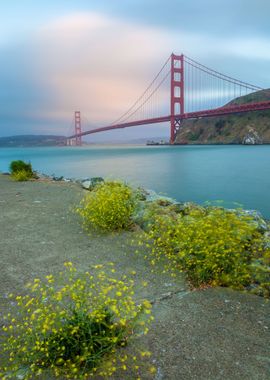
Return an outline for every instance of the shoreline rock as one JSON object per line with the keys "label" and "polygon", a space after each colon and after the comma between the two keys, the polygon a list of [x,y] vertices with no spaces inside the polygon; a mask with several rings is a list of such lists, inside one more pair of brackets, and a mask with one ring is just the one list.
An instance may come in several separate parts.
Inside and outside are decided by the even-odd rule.
{"label": "shoreline rock", "polygon": [[[159,193],[151,189],[147,189],[140,186],[134,189],[137,193],[139,201],[144,201],[149,203],[154,202],[160,203],[158,204],[163,207],[170,206],[174,206],[175,212],[178,213],[185,213],[191,208],[196,208],[207,207],[209,206],[204,206],[197,203],[188,201],[182,202],[175,199]],[[103,177],[86,177],[81,179],[79,178],[66,178],[63,176],[55,176],[54,174],[48,175],[40,172],[36,172],[37,176],[38,176],[37,180],[41,180],[45,179],[54,182],[68,182],[75,183],[81,186],[84,190],[92,191],[97,184],[106,181]],[[234,209],[228,208],[221,206],[221,208],[238,213],[241,212],[246,214],[252,217],[258,224],[260,229],[267,232],[269,228],[268,223],[270,220],[264,217],[260,211],[249,209]],[[10,173],[0,173],[6,175],[10,175]]]}

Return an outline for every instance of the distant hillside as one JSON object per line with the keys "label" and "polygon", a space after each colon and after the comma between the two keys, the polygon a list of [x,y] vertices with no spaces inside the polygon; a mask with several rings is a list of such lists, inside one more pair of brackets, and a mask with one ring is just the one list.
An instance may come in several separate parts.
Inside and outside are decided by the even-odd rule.
{"label": "distant hillside", "polygon": [[[270,110],[266,110],[264,111],[255,111],[224,116],[204,118],[184,121],[181,128],[176,137],[176,144],[241,144],[270,143]],[[249,103],[255,100],[262,101],[270,100],[270,89],[262,90],[255,93],[237,98],[226,105],[229,105]]]}
{"label": "distant hillside", "polygon": [[18,136],[0,137],[0,147],[25,147],[46,146],[61,146],[65,145],[65,139],[67,139],[63,136],[47,135],[16,135]]}

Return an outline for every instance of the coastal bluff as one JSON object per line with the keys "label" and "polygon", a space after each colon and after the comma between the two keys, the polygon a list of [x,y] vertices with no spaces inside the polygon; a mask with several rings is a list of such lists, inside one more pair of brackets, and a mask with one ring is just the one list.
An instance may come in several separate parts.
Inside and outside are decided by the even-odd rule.
{"label": "coastal bluff", "polygon": [[[262,144],[270,144],[270,110],[262,110],[216,117],[209,117],[186,120],[183,121],[182,125],[177,134],[175,144],[203,144],[216,144],[220,145],[227,144],[253,145]],[[238,105],[251,103],[255,101],[260,102],[269,101],[270,97],[270,89],[264,89],[248,95],[242,96],[233,100],[224,106],[225,108],[231,105]]]}
{"label": "coastal bluff", "polygon": [[[59,272],[63,267],[64,261],[72,261],[79,270],[87,270],[88,266],[113,261],[117,272],[122,273],[135,269],[137,286],[136,295],[137,299],[146,298],[153,303],[153,315],[155,319],[148,334],[130,344],[129,349],[133,350],[133,345],[143,345],[152,352],[151,360],[157,368],[154,380],[197,380],[215,380],[219,379],[234,380],[250,379],[266,380],[270,378],[270,302],[258,296],[223,288],[190,289],[183,273],[174,279],[167,273],[162,273],[162,268],[158,268],[152,273],[142,256],[137,254],[131,240],[136,240],[136,231],[106,234],[88,233],[83,231],[78,219],[73,210],[86,191],[77,184],[47,179],[24,182],[14,182],[9,176],[0,174],[0,251],[2,266],[0,277],[1,295],[1,317],[7,306],[9,293],[20,294],[25,284],[34,279]],[[150,379],[149,375],[142,374],[141,379]],[[142,285],[143,281],[149,282],[147,288]]]}

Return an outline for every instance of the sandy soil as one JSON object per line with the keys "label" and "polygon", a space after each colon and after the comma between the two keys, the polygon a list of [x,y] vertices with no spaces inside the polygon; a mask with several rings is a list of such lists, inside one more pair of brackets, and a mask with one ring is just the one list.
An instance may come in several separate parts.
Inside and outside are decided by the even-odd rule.
{"label": "sandy soil", "polygon": [[[270,303],[259,297],[226,289],[210,289],[190,292],[182,274],[175,280],[166,274],[152,273],[143,258],[135,253],[130,241],[136,237],[136,232],[127,232],[119,234],[100,235],[94,234],[88,235],[82,230],[78,218],[72,211],[85,192],[76,184],[61,182],[40,181],[20,183],[12,181],[9,176],[0,175],[0,248],[1,266],[0,279],[2,312],[6,310],[8,293],[21,293],[24,286],[29,280],[62,270],[64,261],[71,260],[79,270],[84,270],[92,264],[114,261],[119,273],[124,273],[132,269],[136,270],[137,292],[135,296],[139,299],[145,297],[155,301],[153,309],[155,320],[148,335],[133,344],[143,345],[152,352],[152,358],[158,370],[155,379],[182,380],[194,379],[207,380],[218,379],[235,380],[252,379],[265,380],[270,378],[270,350],[269,346],[270,336]],[[142,284],[144,280],[149,281],[149,287],[145,288]],[[150,379],[150,374],[142,374],[142,379]],[[125,379],[121,376],[114,379]]]}

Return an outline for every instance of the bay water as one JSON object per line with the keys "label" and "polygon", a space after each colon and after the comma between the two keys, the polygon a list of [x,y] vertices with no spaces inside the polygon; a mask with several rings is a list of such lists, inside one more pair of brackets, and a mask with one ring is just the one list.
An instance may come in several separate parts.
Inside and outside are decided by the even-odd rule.
{"label": "bay water", "polygon": [[173,198],[179,201],[193,201],[202,204],[206,202],[214,203],[218,201],[225,207],[242,207],[248,209],[255,209],[261,212],[264,217],[270,219],[270,145],[252,146],[241,146],[237,145],[219,146],[135,146],[121,145],[117,146],[88,146],[79,147],[49,147],[27,148],[0,148],[0,172],[8,171],[10,161],[20,159],[26,161],[30,161],[34,169],[42,173],[76,179],[99,176],[110,179],[120,179],[126,181],[135,186],[142,186]]}

